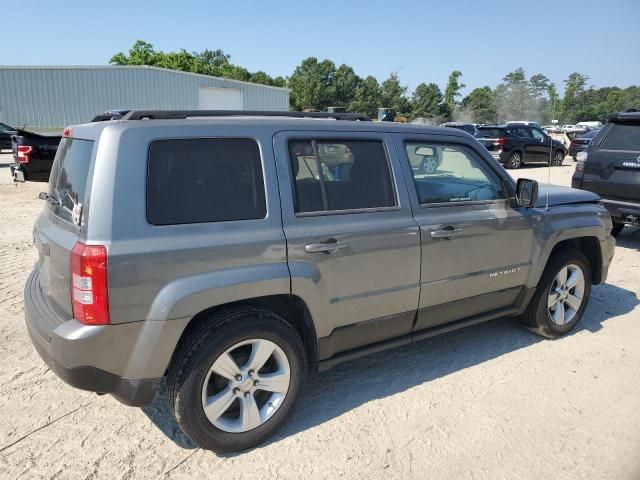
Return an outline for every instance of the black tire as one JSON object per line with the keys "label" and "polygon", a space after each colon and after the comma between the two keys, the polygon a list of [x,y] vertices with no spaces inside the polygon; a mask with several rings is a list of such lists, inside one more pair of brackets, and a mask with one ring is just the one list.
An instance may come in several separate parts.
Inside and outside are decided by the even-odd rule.
{"label": "black tire", "polygon": [[564,158],[564,153],[560,150],[556,150],[553,152],[552,165],[555,166],[562,166]]}
{"label": "black tire", "polygon": [[617,237],[622,231],[625,226],[625,223],[621,223],[614,221],[611,233],[612,236]]}
{"label": "black tire", "polygon": [[521,153],[516,151],[516,152],[511,153],[507,162],[506,167],[506,168],[511,169],[517,169],[521,167],[523,163],[522,161],[522,157]]}
{"label": "black tire", "polygon": [[[272,436],[289,418],[301,391],[307,370],[307,360],[302,340],[295,329],[281,317],[267,310],[245,307],[239,307],[218,312],[204,320],[182,340],[169,368],[167,385],[169,405],[179,425],[186,435],[202,448],[222,452],[239,451],[254,447]],[[281,348],[288,360],[290,369],[290,383],[285,397],[277,411],[261,425],[242,433],[231,433],[217,428],[205,415],[202,400],[203,385],[210,367],[227,350],[242,341],[255,338],[269,340]]]}
{"label": "black tire", "polygon": [[[521,317],[521,321],[532,331],[544,337],[553,338],[564,335],[575,327],[581,319],[590,298],[592,273],[588,260],[581,251],[574,249],[565,249],[557,252],[548,262],[534,295],[527,308]],[[575,265],[581,269],[584,277],[585,285],[581,304],[572,319],[563,325],[558,325],[552,321],[548,303],[549,294],[559,271],[567,265]]]}

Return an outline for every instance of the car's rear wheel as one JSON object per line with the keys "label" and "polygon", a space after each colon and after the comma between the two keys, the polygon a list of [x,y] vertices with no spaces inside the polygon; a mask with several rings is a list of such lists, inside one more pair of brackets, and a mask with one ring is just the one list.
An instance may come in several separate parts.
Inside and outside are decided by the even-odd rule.
{"label": "car's rear wheel", "polygon": [[177,421],[185,434],[201,447],[217,451],[238,451],[256,446],[274,434],[286,421],[290,415],[301,390],[306,370],[306,359],[302,342],[296,330],[282,318],[269,311],[246,307],[222,311],[205,320],[182,341],[169,369],[168,382],[169,402]]}
{"label": "car's rear wheel", "polygon": [[564,154],[561,150],[556,150],[553,154],[552,161],[552,165],[555,166],[561,166],[563,163],[564,158]]}
{"label": "car's rear wheel", "polygon": [[510,169],[517,169],[521,167],[522,163],[522,157],[520,153],[518,152],[513,152],[509,157],[506,167]]}
{"label": "car's rear wheel", "polygon": [[565,334],[575,327],[582,317],[590,296],[591,288],[591,272],[588,261],[581,251],[574,249],[561,250],[550,259],[538,285],[536,292],[529,305],[522,316],[523,323],[535,332],[543,336],[553,338]]}

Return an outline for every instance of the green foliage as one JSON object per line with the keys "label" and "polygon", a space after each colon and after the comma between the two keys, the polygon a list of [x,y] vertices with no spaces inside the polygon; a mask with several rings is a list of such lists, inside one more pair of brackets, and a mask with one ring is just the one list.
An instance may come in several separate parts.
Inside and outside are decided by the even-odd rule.
{"label": "green foliage", "polygon": [[419,117],[435,119],[439,120],[442,114],[442,106],[443,96],[437,84],[433,83],[426,84],[422,83],[418,85],[413,93],[411,103],[411,112],[413,117]]}
{"label": "green foliage", "polygon": [[462,75],[461,71],[455,70],[449,76],[447,85],[444,94],[444,104],[446,108],[446,112],[450,115],[452,114],[456,106],[456,97],[461,96],[460,90],[466,87],[466,85],[458,81]]}
{"label": "green foliage", "polygon": [[481,88],[477,88],[472,91],[469,96],[465,98],[464,103],[471,116],[471,120],[476,123],[482,123],[489,124],[497,122],[497,111],[494,92],[487,86]]}
{"label": "green foliage", "polygon": [[436,83],[420,83],[409,97],[407,88],[401,82],[396,72],[380,84],[372,75],[362,79],[350,66],[343,64],[338,67],[329,59],[322,60],[312,57],[303,60],[290,77],[272,77],[263,71],[252,72],[241,66],[231,63],[230,56],[220,49],[189,52],[183,49],[176,52],[164,52],[155,50],[152,44],[138,39],[127,53],[117,53],[111,57],[110,63],[118,65],[147,65],[274,86],[291,88],[291,108],[296,110],[309,109],[325,110],[328,106],[345,106],[349,111],[364,113],[374,118],[379,107],[391,107],[404,116],[429,118],[437,122],[453,118],[481,123],[505,122],[511,120],[530,120],[547,123],[556,118],[562,123],[572,123],[591,120],[604,120],[607,113],[640,107],[640,86],[633,86],[623,89],[616,87],[595,88],[587,86],[588,77],[578,72],[571,73],[565,81],[565,95],[561,99],[554,84],[543,74],[538,73],[528,79],[522,67],[504,75],[503,82],[493,90],[488,87],[476,88],[459,103],[460,91],[466,86],[459,81],[463,74],[457,70],[450,73],[444,95]]}
{"label": "green foliage", "polygon": [[397,73],[392,73],[381,85],[380,93],[382,104],[380,107],[389,108],[395,108],[397,115],[405,115],[409,114],[411,109],[409,100],[406,95],[408,88],[400,83]]}

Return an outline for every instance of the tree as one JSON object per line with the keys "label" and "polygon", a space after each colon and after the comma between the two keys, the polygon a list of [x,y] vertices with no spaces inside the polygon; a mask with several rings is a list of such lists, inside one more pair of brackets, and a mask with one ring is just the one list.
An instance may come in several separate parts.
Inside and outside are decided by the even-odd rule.
{"label": "tree", "polygon": [[573,122],[577,121],[579,114],[579,110],[583,107],[582,103],[586,84],[589,78],[588,76],[576,72],[572,72],[564,82],[565,84],[565,93],[562,104],[562,112],[564,121]]}
{"label": "tree", "polygon": [[329,60],[325,60],[320,63],[316,57],[309,57],[303,61],[295,70],[289,80],[289,88],[291,88],[292,105],[295,110],[312,109],[323,110],[334,103],[335,93],[334,79],[336,72],[335,64]]}
{"label": "tree", "polygon": [[462,75],[461,71],[455,70],[449,76],[446,88],[444,94],[444,104],[447,110],[448,115],[452,114],[455,108],[456,104],[456,97],[459,97],[461,95],[460,90],[467,86],[464,84],[459,82],[459,79]]}
{"label": "tree", "polygon": [[494,94],[488,85],[484,87],[474,89],[465,100],[467,110],[470,114],[473,122],[480,123],[495,123],[497,120],[497,112]]}
{"label": "tree", "polygon": [[381,98],[383,105],[379,105],[382,107],[395,109],[397,114],[408,114],[410,111],[410,104],[408,98],[406,97],[407,87],[402,85],[399,80],[397,73],[392,73],[381,85]]}
{"label": "tree", "polygon": [[529,82],[529,91],[530,95],[534,100],[538,100],[542,98],[548,91],[550,83],[549,79],[545,76],[541,74],[537,74],[530,77]]}
{"label": "tree", "polygon": [[343,64],[338,67],[334,77],[335,103],[336,106],[348,106],[354,99],[357,88],[362,80],[358,75],[356,75],[352,67]]}
{"label": "tree", "polygon": [[540,115],[529,91],[529,84],[526,79],[525,71],[521,67],[505,75],[503,79],[503,83],[497,86],[495,90],[496,105],[498,114],[498,121],[501,122],[512,120],[540,120]]}
{"label": "tree", "polygon": [[376,78],[372,76],[369,76],[360,82],[355,91],[353,99],[348,106],[348,110],[352,112],[356,112],[365,114],[373,118],[376,116],[377,108],[381,106],[382,102],[381,96],[380,87]]}
{"label": "tree", "polygon": [[413,93],[411,103],[411,112],[413,117],[435,118],[439,118],[442,112],[442,102],[443,96],[437,84],[433,83],[426,84],[422,83],[418,85]]}

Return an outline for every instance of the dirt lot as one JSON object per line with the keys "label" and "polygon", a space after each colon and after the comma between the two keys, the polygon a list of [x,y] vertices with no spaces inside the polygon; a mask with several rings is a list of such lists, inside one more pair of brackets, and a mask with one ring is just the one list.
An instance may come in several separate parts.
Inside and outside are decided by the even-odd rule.
{"label": "dirt lot", "polygon": [[[99,396],[70,388],[47,369],[30,344],[23,319],[22,287],[36,255],[30,239],[32,224],[43,203],[36,199],[45,184],[10,185],[6,154],[0,157],[0,476],[4,478],[260,478],[333,478],[640,479],[640,309],[637,298],[640,285],[640,229],[627,229],[620,237],[608,284],[596,287],[584,319],[575,334],[555,341],[542,340],[508,319],[501,319],[339,366],[311,381],[292,422],[268,444],[243,454],[220,456],[195,448],[181,433],[168,412],[162,393],[147,409],[126,408],[109,396]],[[569,159],[568,166],[552,169],[552,183],[568,185],[574,163]],[[516,172],[546,182],[547,168],[529,168]]]}

